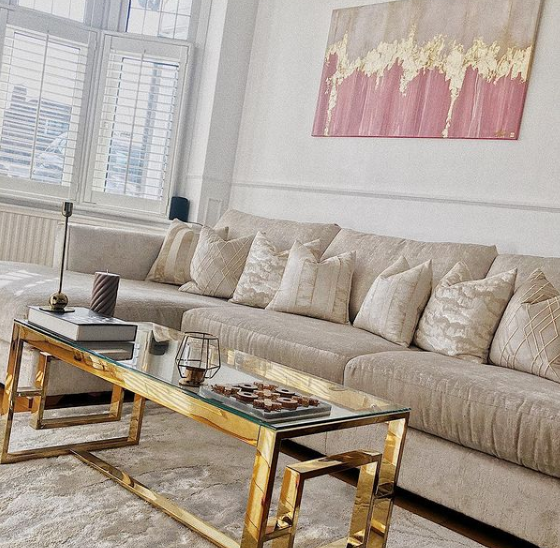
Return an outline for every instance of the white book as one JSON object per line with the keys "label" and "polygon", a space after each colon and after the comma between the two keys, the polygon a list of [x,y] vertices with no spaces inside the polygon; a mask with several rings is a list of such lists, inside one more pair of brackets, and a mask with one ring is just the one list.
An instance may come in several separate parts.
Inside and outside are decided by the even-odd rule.
{"label": "white book", "polygon": [[104,341],[100,342],[87,342],[86,348],[96,353],[116,361],[130,361],[134,356],[134,352],[135,346],[134,342],[122,341]]}
{"label": "white book", "polygon": [[28,316],[29,322],[73,341],[131,341],[136,338],[137,326],[112,317],[107,317],[96,313],[87,308],[77,307],[72,312],[60,313],[42,310],[39,306],[30,306]]}

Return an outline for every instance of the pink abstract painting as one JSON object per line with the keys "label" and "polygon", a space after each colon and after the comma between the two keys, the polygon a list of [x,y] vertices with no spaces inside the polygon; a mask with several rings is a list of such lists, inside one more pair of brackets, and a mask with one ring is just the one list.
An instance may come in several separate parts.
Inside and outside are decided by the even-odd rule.
{"label": "pink abstract painting", "polygon": [[380,4],[336,10],[333,14],[313,131],[314,136],[410,137],[484,139],[518,139],[541,10],[541,0],[400,0]]}

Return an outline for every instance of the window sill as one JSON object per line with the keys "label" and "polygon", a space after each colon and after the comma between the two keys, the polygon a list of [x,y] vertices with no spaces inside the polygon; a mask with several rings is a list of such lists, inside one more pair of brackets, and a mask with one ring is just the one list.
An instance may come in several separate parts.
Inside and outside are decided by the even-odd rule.
{"label": "window sill", "polygon": [[[129,227],[136,227],[140,226],[165,230],[169,225],[169,221],[164,215],[125,210],[110,209],[90,204],[84,204],[74,203],[74,209],[73,220],[80,221],[89,224],[97,224],[101,225],[110,224],[114,226]],[[52,218],[62,217],[60,213],[62,200],[49,197],[42,198],[13,196],[2,193],[0,197],[0,210],[29,215]]]}

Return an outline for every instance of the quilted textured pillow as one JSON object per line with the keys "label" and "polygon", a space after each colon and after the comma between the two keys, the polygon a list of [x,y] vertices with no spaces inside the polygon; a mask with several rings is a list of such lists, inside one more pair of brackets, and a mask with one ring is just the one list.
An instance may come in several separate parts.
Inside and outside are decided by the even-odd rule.
{"label": "quilted textured pillow", "polygon": [[192,259],[190,273],[192,280],[179,288],[180,291],[228,299],[232,297],[242,272],[253,240],[253,236],[226,241],[214,229],[204,227],[201,231],[198,245]]}
{"label": "quilted textured pillow", "polygon": [[490,356],[491,362],[497,365],[530,373],[560,383],[560,294],[552,285],[541,270],[536,270],[516,291],[507,308],[501,321],[492,344]]}
{"label": "quilted textured pillow", "polygon": [[[196,225],[191,225],[175,219],[170,225],[159,253],[147,276],[146,280],[156,282],[178,285],[182,285],[191,280],[190,273],[190,267],[198,242],[201,228]],[[216,232],[223,238],[227,238],[228,229],[224,227]]]}
{"label": "quilted textured pillow", "polygon": [[411,269],[405,257],[401,257],[378,276],[370,288],[354,322],[354,326],[378,335],[394,343],[407,347],[411,344],[419,319],[430,297],[432,285],[432,264],[430,260]]}
{"label": "quilted textured pillow", "polygon": [[349,302],[353,272],[355,267],[355,252],[347,253],[319,262],[312,252],[297,240],[290,251],[285,271],[279,289],[267,309],[277,311],[313,317],[341,324],[348,323],[349,317]]}
{"label": "quilted textured pillow", "polygon": [[[263,233],[258,232],[251,246],[244,269],[233,296],[231,302],[259,308],[266,308],[278,290],[288,261],[289,250],[280,251]],[[318,258],[321,252],[321,241],[317,239],[304,245]]]}
{"label": "quilted textured pillow", "polygon": [[418,326],[415,336],[415,344],[422,349],[478,363],[487,363],[490,346],[501,318],[512,296],[517,272],[514,270],[479,280],[472,280],[467,266],[460,261],[439,283],[430,299]]}

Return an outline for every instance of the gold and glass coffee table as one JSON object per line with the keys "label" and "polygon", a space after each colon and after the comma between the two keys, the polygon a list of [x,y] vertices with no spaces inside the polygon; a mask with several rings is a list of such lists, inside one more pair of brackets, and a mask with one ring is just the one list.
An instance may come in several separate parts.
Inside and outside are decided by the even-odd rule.
{"label": "gold and glass coffee table", "polygon": [[[289,548],[293,546],[305,482],[318,476],[359,468],[360,472],[349,534],[339,541],[329,544],[329,548],[380,548],[386,545],[410,410],[375,397],[236,350],[222,349],[222,368],[211,382],[228,384],[251,383],[271,383],[317,398],[331,407],[328,415],[269,422],[214,398],[206,390],[179,387],[179,374],[175,365],[175,355],[182,336],[180,332],[152,324],[139,324],[133,360],[120,363],[87,348],[87,343],[75,343],[23,321],[15,320],[7,378],[1,411],[0,438],[0,463],[5,464],[38,458],[73,455],[221,548],[261,548],[269,543],[274,548]],[[256,451],[241,542],[236,541],[95,455],[99,450],[139,444],[145,404],[148,400],[222,432],[254,447]],[[123,437],[10,452],[10,439],[16,398],[21,395],[32,399],[30,426],[36,429],[58,428],[121,420],[125,389],[132,392],[134,397],[128,435]],[[340,430],[382,423],[387,427],[385,447],[379,452],[361,447],[350,447],[348,452],[287,466],[279,496],[277,516],[269,517],[275,475],[282,441],[313,434]],[[107,381],[112,385],[112,399],[107,413],[63,418],[45,418],[44,413],[50,363],[54,358]],[[34,387],[19,387],[22,352],[25,344],[40,351]]]}

